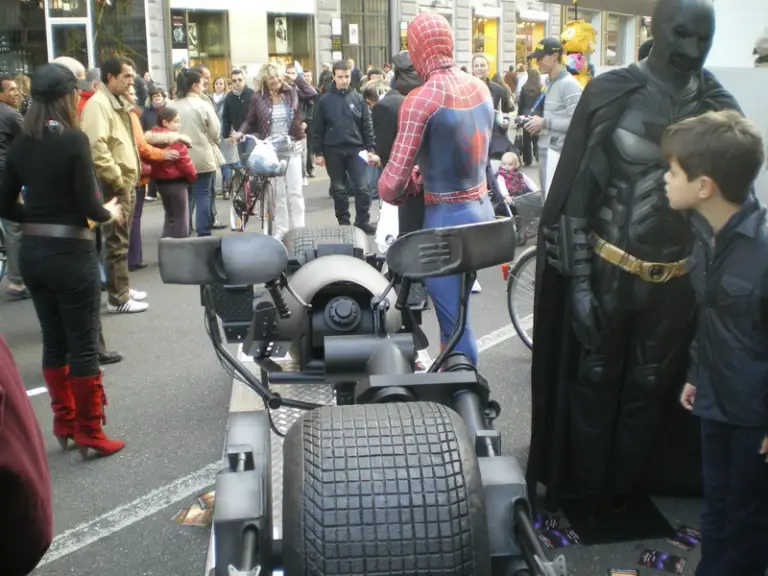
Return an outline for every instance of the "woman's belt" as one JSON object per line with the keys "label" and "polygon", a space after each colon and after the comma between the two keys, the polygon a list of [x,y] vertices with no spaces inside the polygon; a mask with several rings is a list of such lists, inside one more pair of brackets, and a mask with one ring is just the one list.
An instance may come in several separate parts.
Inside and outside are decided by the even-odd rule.
{"label": "woman's belt", "polygon": [[688,271],[686,265],[688,259],[667,263],[649,262],[638,259],[625,251],[611,244],[592,233],[590,237],[594,252],[604,260],[627,272],[638,276],[649,283],[664,283],[672,279],[685,275]]}
{"label": "woman's belt", "polygon": [[85,227],[61,224],[33,223],[24,223],[22,226],[22,234],[30,236],[34,236],[90,240],[95,240],[94,231]]}
{"label": "woman's belt", "polygon": [[447,204],[465,202],[478,200],[484,196],[487,192],[487,182],[482,183],[468,190],[462,191],[443,193],[436,193],[424,192],[424,203],[427,205]]}

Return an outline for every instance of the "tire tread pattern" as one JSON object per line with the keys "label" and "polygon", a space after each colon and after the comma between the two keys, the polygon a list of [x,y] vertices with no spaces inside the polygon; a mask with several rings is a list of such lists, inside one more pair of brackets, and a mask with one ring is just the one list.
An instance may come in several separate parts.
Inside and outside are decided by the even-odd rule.
{"label": "tire tread pattern", "polygon": [[297,450],[300,442],[286,442],[285,479],[297,489],[286,490],[284,504],[286,568],[286,576],[303,575],[321,576],[340,575],[484,575],[483,542],[487,542],[487,529],[477,463],[463,423],[457,415],[442,405],[420,402],[403,404],[380,404],[321,408],[303,416],[288,434],[301,436],[303,467],[293,465],[300,456],[288,453],[290,444]]}

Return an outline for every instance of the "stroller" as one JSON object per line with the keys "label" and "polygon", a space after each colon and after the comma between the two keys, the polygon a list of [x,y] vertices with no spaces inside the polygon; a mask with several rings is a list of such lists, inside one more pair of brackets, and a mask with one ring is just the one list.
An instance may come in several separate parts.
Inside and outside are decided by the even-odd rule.
{"label": "stroller", "polygon": [[517,231],[517,240],[518,246],[524,246],[529,240],[537,235],[539,221],[543,208],[543,196],[533,181],[523,173],[528,192],[513,196],[512,202],[506,203],[509,195],[503,180],[490,164],[487,167],[488,187],[496,216],[510,216],[514,218]]}

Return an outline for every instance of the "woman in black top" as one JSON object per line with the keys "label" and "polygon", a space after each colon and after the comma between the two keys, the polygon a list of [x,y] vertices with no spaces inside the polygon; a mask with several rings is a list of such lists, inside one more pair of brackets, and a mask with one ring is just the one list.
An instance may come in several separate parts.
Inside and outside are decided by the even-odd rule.
{"label": "woman in black top", "polygon": [[85,459],[89,447],[104,457],[124,448],[124,442],[106,438],[101,427],[106,402],[98,358],[98,334],[101,299],[98,261],[93,226],[123,218],[121,207],[114,200],[104,206],[96,183],[88,138],[76,126],[76,105],[79,95],[77,79],[69,69],[59,64],[47,64],[38,69],[32,77],[31,88],[32,103],[24,119],[23,132],[14,142],[7,157],[3,182],[0,186],[0,217],[22,224],[21,273],[33,300],[42,330],[43,342],[43,370],[54,416],[53,431],[64,450],[71,438]]}

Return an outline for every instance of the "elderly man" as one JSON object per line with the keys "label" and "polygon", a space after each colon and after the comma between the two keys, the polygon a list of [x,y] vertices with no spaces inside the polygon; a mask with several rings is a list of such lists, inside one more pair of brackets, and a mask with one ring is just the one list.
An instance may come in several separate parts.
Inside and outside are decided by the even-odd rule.
{"label": "elderly man", "polygon": [[[78,87],[80,91],[80,100],[78,103],[78,118],[80,116],[85,104],[93,93],[100,82],[100,70],[95,68],[86,73],[84,66],[78,61],[69,57],[60,57],[53,60],[53,62],[67,67],[73,72],[78,80]],[[100,321],[99,336],[99,361],[101,365],[106,365],[120,362],[123,358],[123,354],[118,351],[108,351],[103,334],[103,327]],[[101,230],[97,228],[96,233],[97,244],[100,248],[102,240]]]}
{"label": "elderly man", "polygon": [[140,164],[130,116],[131,105],[122,97],[133,83],[135,75],[135,64],[130,59],[120,56],[111,56],[101,63],[101,83],[84,108],[81,119],[81,128],[89,138],[95,170],[102,192],[106,200],[117,198],[124,210],[126,221],[109,223],[104,228],[108,301],[107,312],[114,314],[130,314],[147,310],[146,293],[131,289],[127,258],[132,217],[136,199],[135,188],[139,179]]}

